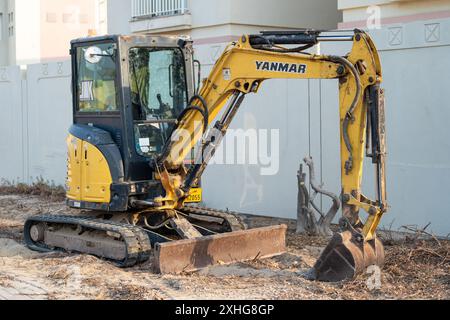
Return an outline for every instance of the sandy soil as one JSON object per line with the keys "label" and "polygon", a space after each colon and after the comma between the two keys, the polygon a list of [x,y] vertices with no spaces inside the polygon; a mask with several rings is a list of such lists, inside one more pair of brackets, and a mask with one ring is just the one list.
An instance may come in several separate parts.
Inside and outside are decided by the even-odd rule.
{"label": "sandy soil", "polygon": [[[2,195],[0,199],[0,299],[3,291],[9,293],[9,298],[20,297],[34,299],[450,299],[450,246],[447,241],[439,240],[410,240],[394,241],[390,238],[385,239],[387,260],[381,274],[381,287],[373,289],[371,285],[372,274],[365,274],[352,281],[336,284],[321,283],[308,281],[301,275],[312,266],[328,239],[300,236],[290,231],[288,235],[288,253],[276,258],[226,266],[218,266],[192,274],[180,275],[158,275],[153,273],[151,262],[129,269],[118,269],[109,263],[91,256],[55,253],[49,254],[38,254],[27,249],[22,242],[22,224],[28,216],[43,213],[68,213],[64,203],[52,201],[34,196]],[[248,221],[253,226],[272,224],[279,222],[270,219],[254,218]],[[8,294],[3,294],[3,298],[8,298]],[[292,228],[294,222],[288,222]]]}

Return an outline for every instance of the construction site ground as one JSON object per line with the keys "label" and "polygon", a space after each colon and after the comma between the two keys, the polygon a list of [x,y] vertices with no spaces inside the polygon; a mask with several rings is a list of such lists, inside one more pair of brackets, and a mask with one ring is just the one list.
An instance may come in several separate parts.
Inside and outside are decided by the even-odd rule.
{"label": "construction site ground", "polygon": [[64,201],[34,195],[1,194],[0,199],[0,299],[217,299],[221,300],[234,299],[450,299],[450,243],[445,240],[431,238],[427,240],[420,239],[418,234],[402,237],[394,236],[394,232],[382,233],[386,251],[386,263],[381,273],[381,282],[377,283],[375,273],[364,274],[354,280],[341,283],[323,283],[309,281],[302,276],[313,264],[329,239],[294,234],[295,221],[256,217],[246,219],[250,227],[288,223],[289,229],[287,240],[288,252],[280,257],[225,266],[216,266],[196,273],[179,275],[160,275],[153,272],[152,261],[129,269],[120,269],[105,261],[88,255],[61,253],[42,254],[30,251],[23,244],[23,223],[28,216],[46,213],[68,214]]}

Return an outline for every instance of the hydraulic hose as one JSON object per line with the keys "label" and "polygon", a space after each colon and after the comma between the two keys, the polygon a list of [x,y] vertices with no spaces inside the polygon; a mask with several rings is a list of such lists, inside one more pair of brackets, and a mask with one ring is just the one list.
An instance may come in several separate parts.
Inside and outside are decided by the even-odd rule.
{"label": "hydraulic hose", "polygon": [[[189,106],[183,110],[180,114],[177,120],[177,123],[181,123],[180,122],[189,111],[193,111],[194,110],[200,112],[204,120],[203,130],[203,132],[206,132],[208,123],[204,121],[208,117],[204,110],[198,106]],[[172,133],[175,131],[176,131],[177,128],[175,128]]]}
{"label": "hydraulic hose", "polygon": [[[194,111],[194,110],[198,112],[202,115],[203,119],[203,134],[205,134],[208,128],[209,120],[209,112],[207,104],[203,97],[197,94],[192,96],[188,103],[188,107],[183,110],[178,117],[176,126],[173,129],[168,137],[168,140],[172,137],[173,133],[179,128],[180,123],[189,111]],[[166,141],[164,150],[161,157],[159,157],[158,163],[160,163],[161,159],[165,159],[170,145],[169,141],[167,141]],[[199,106],[192,105],[195,100],[199,100],[203,108]]]}
{"label": "hydraulic hose", "polygon": [[204,111],[202,114],[204,118],[204,133],[205,133],[208,127],[209,119],[209,112],[207,104],[203,97],[197,94],[196,94],[192,96],[189,102],[189,107],[190,105],[191,107],[195,100],[199,100],[201,103],[203,107]]}
{"label": "hydraulic hose", "polygon": [[[197,95],[193,95],[191,99],[189,100],[188,107],[183,110],[180,114],[177,119],[177,123],[181,123],[180,122],[185,116],[188,112],[194,110],[200,112],[203,117],[203,134],[207,131],[209,119],[209,112],[207,104],[203,97],[200,97],[202,96],[195,94]],[[199,100],[201,103],[203,108],[202,108],[198,106],[194,106],[193,104],[195,100]],[[175,127],[171,134],[172,135],[174,131],[176,131],[177,127]]]}

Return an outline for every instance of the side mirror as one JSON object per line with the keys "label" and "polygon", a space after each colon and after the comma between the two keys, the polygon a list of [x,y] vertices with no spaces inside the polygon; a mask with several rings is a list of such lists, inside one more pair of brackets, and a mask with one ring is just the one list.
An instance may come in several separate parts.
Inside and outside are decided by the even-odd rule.
{"label": "side mirror", "polygon": [[102,50],[98,47],[94,46],[91,46],[85,50],[84,57],[86,61],[92,64],[96,64],[99,63],[102,58],[103,54],[104,55]]}
{"label": "side mirror", "polygon": [[102,57],[109,57],[113,59],[113,58],[115,54],[115,48],[111,48],[106,51],[104,51],[100,48],[96,46],[91,46],[86,49],[84,55],[85,59],[88,63],[95,64],[99,63],[101,61]]}

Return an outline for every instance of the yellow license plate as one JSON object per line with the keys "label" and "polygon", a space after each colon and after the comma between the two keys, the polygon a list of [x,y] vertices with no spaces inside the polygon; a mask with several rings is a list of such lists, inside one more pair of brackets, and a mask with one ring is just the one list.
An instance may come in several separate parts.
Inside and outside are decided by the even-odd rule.
{"label": "yellow license plate", "polygon": [[202,188],[193,188],[190,190],[190,194],[189,196],[186,200],[185,203],[198,203],[202,201]]}

